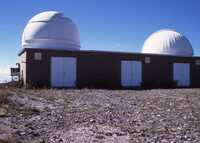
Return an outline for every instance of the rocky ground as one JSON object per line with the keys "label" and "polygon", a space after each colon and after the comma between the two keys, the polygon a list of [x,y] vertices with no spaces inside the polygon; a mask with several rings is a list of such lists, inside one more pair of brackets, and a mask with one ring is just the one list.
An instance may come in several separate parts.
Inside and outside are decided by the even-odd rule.
{"label": "rocky ground", "polygon": [[163,143],[196,143],[200,142],[200,89],[170,89],[148,90],[91,90],[87,89],[77,90],[55,90],[51,89],[47,90],[36,90],[14,89],[9,89],[8,91],[0,90],[0,143],[85,143],[144,143],[152,143],[156,142]]}

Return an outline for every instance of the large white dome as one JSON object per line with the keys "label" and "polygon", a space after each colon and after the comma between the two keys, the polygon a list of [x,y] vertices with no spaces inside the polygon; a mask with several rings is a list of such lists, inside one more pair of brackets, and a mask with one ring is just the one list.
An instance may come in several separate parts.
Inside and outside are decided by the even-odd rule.
{"label": "large white dome", "polygon": [[145,42],[142,49],[142,53],[159,54],[169,55],[182,56],[193,56],[193,49],[189,41],[186,37],[179,33],[173,30],[167,29],[163,30],[161,30],[152,34]]}
{"label": "large white dome", "polygon": [[39,14],[33,17],[28,23],[24,30],[22,38],[22,48],[31,48],[52,49],[73,50],[79,50],[80,48],[80,41],[78,29],[71,19],[64,17],[61,13],[54,11],[48,11]]}

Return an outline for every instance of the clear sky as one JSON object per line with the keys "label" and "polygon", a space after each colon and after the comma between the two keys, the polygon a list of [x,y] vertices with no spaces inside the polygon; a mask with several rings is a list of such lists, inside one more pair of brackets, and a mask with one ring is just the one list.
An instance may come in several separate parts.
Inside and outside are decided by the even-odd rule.
{"label": "clear sky", "polygon": [[164,28],[172,28],[184,34],[190,41],[194,49],[195,55],[200,55],[200,1],[198,0],[1,0],[0,9],[0,46],[1,50],[0,55],[0,81],[7,79],[10,66],[14,66],[18,59],[17,55],[21,49],[21,36],[24,28],[29,19],[36,14],[44,11],[55,10],[60,12],[74,20],[79,29],[81,39],[82,49],[107,50],[139,52],[141,49],[145,40],[151,33]]}

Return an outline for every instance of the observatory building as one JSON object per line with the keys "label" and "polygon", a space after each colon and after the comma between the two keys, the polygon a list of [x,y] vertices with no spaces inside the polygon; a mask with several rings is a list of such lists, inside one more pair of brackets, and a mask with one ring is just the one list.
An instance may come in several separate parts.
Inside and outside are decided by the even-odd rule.
{"label": "observatory building", "polygon": [[174,30],[169,29],[161,30],[153,34],[146,40],[142,49],[141,53],[109,52],[85,50],[81,50],[81,46],[78,29],[75,23],[71,19],[66,17],[60,13],[55,11],[47,11],[34,16],[28,23],[24,30],[22,38],[22,49],[19,54],[20,60],[20,78],[25,86],[45,87],[76,87],[81,88],[85,87],[92,88],[112,88],[147,87],[200,87],[200,57],[194,57],[192,46],[187,38]]}

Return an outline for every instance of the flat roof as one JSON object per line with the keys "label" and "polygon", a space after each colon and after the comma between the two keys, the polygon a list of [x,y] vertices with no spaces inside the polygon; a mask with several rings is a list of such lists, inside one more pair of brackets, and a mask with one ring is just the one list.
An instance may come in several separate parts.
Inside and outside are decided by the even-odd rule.
{"label": "flat roof", "polygon": [[48,51],[63,52],[77,52],[82,53],[80,52],[85,53],[109,53],[113,54],[111,53],[116,54],[128,54],[139,55],[154,56],[159,56],[172,57],[187,58],[200,58],[200,56],[179,56],[173,55],[159,54],[143,53],[137,52],[133,52],[117,51],[112,51],[96,50],[69,50],[55,49],[35,48],[25,48],[21,50],[18,55],[19,56],[25,52],[26,51],[30,50],[33,51],[31,50],[44,51]]}

